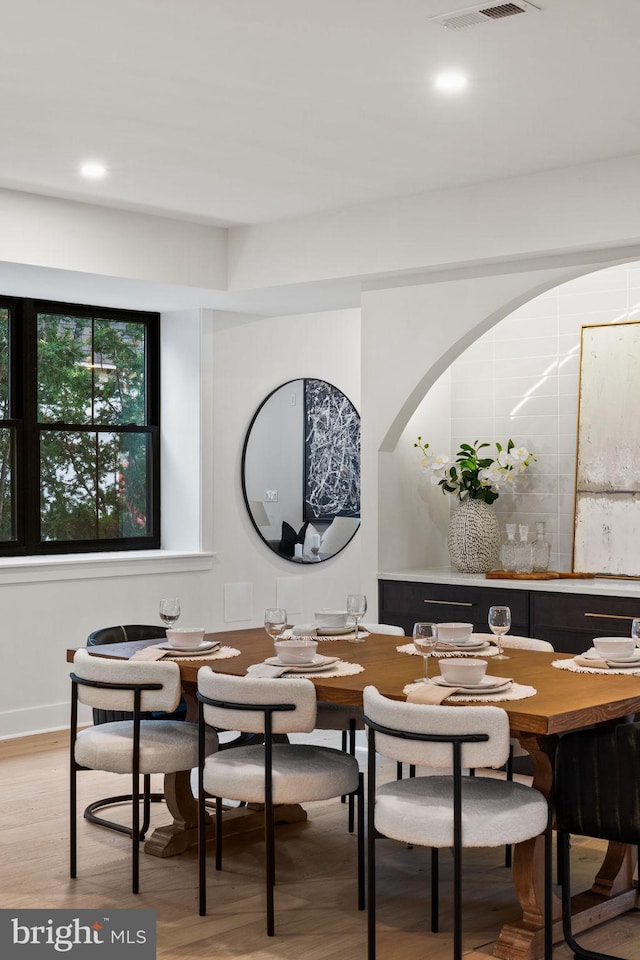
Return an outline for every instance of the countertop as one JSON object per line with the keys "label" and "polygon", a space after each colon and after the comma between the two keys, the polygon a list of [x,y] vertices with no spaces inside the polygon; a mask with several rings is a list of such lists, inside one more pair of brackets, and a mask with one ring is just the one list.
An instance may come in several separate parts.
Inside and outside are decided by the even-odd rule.
{"label": "countertop", "polygon": [[437,583],[461,586],[466,586],[496,588],[502,591],[506,589],[547,592],[552,593],[595,595],[640,598],[640,580],[599,577],[592,579],[526,580],[488,579],[482,574],[464,574],[449,568],[418,569],[414,568],[378,572],[377,576],[379,580],[385,580],[411,582]]}

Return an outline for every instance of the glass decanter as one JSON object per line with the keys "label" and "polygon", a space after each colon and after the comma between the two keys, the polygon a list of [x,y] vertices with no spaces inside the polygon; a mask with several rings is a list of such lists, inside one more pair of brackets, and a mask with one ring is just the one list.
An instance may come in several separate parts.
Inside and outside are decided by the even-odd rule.
{"label": "glass decanter", "polygon": [[524,524],[520,524],[518,528],[519,530],[519,540],[515,545],[515,572],[520,573],[528,573],[532,571],[532,550],[531,545],[528,540],[528,525]]}
{"label": "glass decanter", "polygon": [[549,566],[550,556],[550,543],[545,538],[545,522],[539,520],[536,524],[536,538],[531,545],[532,557],[532,569],[535,571],[547,571]]}
{"label": "glass decanter", "polygon": [[505,571],[511,571],[515,570],[516,555],[516,543],[515,538],[516,524],[512,523],[506,523],[506,529],[507,539],[501,544],[500,553],[500,557],[501,569]]}

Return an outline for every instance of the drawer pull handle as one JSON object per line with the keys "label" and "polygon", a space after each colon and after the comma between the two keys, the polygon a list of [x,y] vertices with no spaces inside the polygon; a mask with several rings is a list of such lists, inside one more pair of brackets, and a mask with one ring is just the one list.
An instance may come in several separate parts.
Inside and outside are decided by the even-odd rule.
{"label": "drawer pull handle", "polygon": [[595,613],[584,613],[585,618],[586,617],[602,619],[608,619],[625,620],[630,621],[634,619],[634,616],[620,615],[607,614]]}
{"label": "drawer pull handle", "polygon": [[450,606],[454,606],[473,607],[475,604],[471,602],[466,602],[458,601],[425,599],[423,602],[429,604],[445,605]]}

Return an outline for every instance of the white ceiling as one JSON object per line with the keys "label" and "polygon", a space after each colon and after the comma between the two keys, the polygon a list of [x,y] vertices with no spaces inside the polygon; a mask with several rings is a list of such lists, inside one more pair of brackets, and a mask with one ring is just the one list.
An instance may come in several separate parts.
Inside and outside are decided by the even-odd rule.
{"label": "white ceiling", "polygon": [[[456,31],[445,30],[428,17],[470,5],[467,0],[57,0],[0,0],[0,186],[219,224],[256,223],[359,203],[640,152],[637,49],[640,36],[640,4],[635,0],[536,0],[543,10]],[[463,96],[444,96],[431,89],[433,74],[452,66],[468,71],[471,86]],[[77,164],[86,158],[101,158],[111,170],[108,180],[93,184],[77,177]]]}

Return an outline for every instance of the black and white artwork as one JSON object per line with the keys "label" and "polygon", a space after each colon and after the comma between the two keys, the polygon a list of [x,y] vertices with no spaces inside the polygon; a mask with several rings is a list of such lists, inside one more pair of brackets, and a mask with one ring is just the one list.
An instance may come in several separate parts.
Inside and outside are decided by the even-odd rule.
{"label": "black and white artwork", "polygon": [[305,451],[304,474],[304,520],[331,520],[336,517],[360,517],[360,418],[354,406],[340,390],[325,381],[312,379],[305,379]]}

